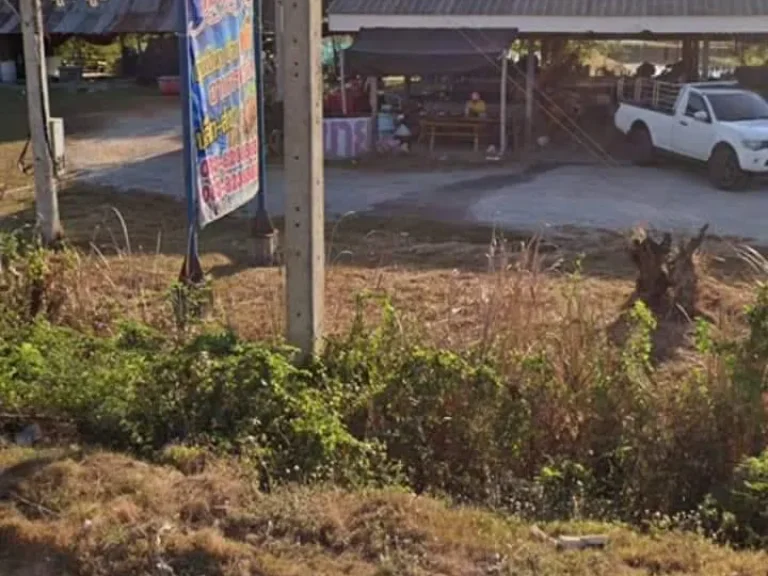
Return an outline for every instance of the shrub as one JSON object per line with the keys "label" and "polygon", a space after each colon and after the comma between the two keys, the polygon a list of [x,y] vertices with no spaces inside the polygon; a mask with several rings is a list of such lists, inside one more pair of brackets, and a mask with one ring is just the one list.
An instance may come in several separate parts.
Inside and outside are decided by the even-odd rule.
{"label": "shrub", "polygon": [[197,293],[174,286],[176,329],[170,337],[138,323],[125,322],[113,327],[114,336],[101,338],[56,325],[58,294],[65,294],[67,258],[12,237],[1,237],[3,250],[0,291],[0,405],[10,411],[73,420],[87,440],[131,450],[191,469],[199,465],[199,449],[230,452],[257,465],[264,481],[406,482],[414,490],[444,493],[456,499],[478,501],[545,518],[611,516],[658,525],[689,524],[743,543],[765,544],[765,454],[766,442],[765,375],[768,369],[768,288],[760,287],[754,304],[747,311],[748,334],[726,339],[702,319],[692,329],[698,360],[687,373],[670,376],[655,364],[654,340],[664,325],[639,301],[611,326],[592,313],[578,274],[571,277],[563,305],[550,313],[545,327],[532,335],[485,332],[476,349],[450,350],[429,346],[401,319],[387,298],[380,299],[382,319],[368,326],[363,311],[370,295],[360,295],[356,319],[347,335],[330,340],[322,356],[306,367],[297,367],[291,350],[241,340],[234,333],[199,322],[210,299],[207,289]]}
{"label": "shrub", "polygon": [[768,548],[768,449],[758,456],[744,459],[736,469],[730,489],[721,496],[719,500],[714,500],[711,509],[718,511],[713,515],[718,521],[713,527],[729,541],[743,545]]}
{"label": "shrub", "polygon": [[271,478],[297,480],[334,479],[342,481],[367,481],[385,472],[376,443],[358,441],[346,429],[340,415],[339,395],[334,390],[314,387],[305,372],[293,367],[290,350],[274,350],[237,340],[230,332],[207,333],[183,344],[164,341],[150,331],[129,324],[115,339],[91,337],[38,320],[21,330],[4,324],[0,332],[0,404],[12,411],[65,418],[74,421],[87,440],[149,454],[167,444],[177,442],[201,442],[229,450],[245,450],[258,461],[263,473]]}

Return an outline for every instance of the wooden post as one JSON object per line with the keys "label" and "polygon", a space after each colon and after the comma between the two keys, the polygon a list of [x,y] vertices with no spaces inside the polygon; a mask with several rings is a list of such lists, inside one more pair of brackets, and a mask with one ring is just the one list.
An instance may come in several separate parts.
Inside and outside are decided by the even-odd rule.
{"label": "wooden post", "polygon": [[304,359],[319,351],[323,334],[324,296],[324,189],[321,58],[322,2],[292,2],[285,3],[285,61],[290,64],[285,70],[285,177],[286,181],[285,230],[286,243],[284,254],[286,266],[287,296],[287,340],[300,350]]}
{"label": "wooden post", "polygon": [[526,91],[525,114],[525,134],[526,150],[529,152],[533,150],[533,133],[534,111],[534,96],[535,78],[534,45],[533,40],[529,39],[527,43],[528,49],[526,68]]}
{"label": "wooden post", "polygon": [[509,50],[505,50],[502,57],[500,96],[500,136],[499,155],[505,155],[507,147],[507,103]]}
{"label": "wooden post", "polygon": [[28,114],[34,161],[35,194],[37,223],[46,242],[50,244],[59,241],[63,233],[60,222],[54,162],[49,145],[46,111],[47,103],[47,77],[44,58],[43,37],[42,8],[40,0],[21,0],[20,5],[25,65]]}

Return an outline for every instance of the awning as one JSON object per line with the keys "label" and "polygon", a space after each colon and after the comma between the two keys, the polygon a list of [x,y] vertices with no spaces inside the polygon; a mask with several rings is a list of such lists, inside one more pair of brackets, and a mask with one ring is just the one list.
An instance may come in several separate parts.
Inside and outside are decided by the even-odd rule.
{"label": "awning", "polygon": [[367,76],[443,74],[463,74],[490,69],[498,70],[498,61],[504,52],[509,49],[516,36],[516,30],[412,29],[386,29],[373,28],[360,30],[351,48],[344,51],[347,74]]}

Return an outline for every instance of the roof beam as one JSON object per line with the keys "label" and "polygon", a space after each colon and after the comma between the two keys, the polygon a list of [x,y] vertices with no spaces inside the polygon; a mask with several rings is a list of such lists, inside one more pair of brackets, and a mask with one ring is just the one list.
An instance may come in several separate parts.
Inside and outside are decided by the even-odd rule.
{"label": "roof beam", "polygon": [[363,28],[377,28],[458,29],[517,29],[521,35],[546,34],[607,36],[676,35],[759,35],[768,32],[768,16],[664,16],[630,17],[568,16],[506,16],[502,15],[482,16],[427,15],[336,14],[330,13],[329,26],[331,32],[345,33],[356,32]]}

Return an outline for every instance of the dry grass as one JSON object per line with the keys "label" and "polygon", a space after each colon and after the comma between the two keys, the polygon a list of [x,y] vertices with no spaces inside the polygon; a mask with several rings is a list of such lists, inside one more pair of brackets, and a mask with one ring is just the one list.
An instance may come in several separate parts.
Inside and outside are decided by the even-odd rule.
{"label": "dry grass", "polygon": [[211,462],[201,473],[185,476],[173,468],[154,466],[109,453],[37,453],[13,449],[0,451],[0,462],[6,471],[0,476],[0,560],[7,575],[94,574],[261,574],[270,576],[347,574],[381,576],[388,574],[462,576],[487,574],[605,576],[653,574],[697,574],[711,576],[764,576],[768,558],[765,553],[737,553],[708,543],[696,536],[672,533],[655,539],[615,526],[560,524],[543,528],[553,533],[608,532],[612,541],[606,551],[561,553],[534,538],[525,524],[475,509],[451,507],[435,500],[397,491],[346,492],[336,489],[284,489],[266,496],[254,489],[255,478],[234,463]]}
{"label": "dry grass", "polygon": [[[280,576],[309,574],[402,575],[605,575],[680,574],[764,576],[768,558],[765,554],[734,552],[681,533],[653,539],[622,528],[575,524],[544,527],[553,532],[610,531],[612,545],[604,552],[558,553],[531,537],[528,526],[492,514],[394,491],[352,493],[334,489],[283,489],[272,494],[260,494],[253,472],[236,464],[176,455],[172,461],[187,474],[108,453],[51,453],[7,449],[0,452],[0,566],[11,576],[67,574],[256,574]],[[510,234],[507,247],[491,242],[493,231],[406,220],[395,222],[353,216],[328,228],[327,331],[333,335],[349,328],[360,292],[390,297],[403,324],[420,331],[427,342],[454,348],[485,345],[503,335],[502,347],[518,350],[555,334],[569,369],[577,368],[586,327],[611,324],[632,290],[632,270],[624,253],[624,239],[617,234],[569,231],[526,246]],[[181,266],[185,238],[183,210],[173,201],[143,196],[126,196],[77,186],[62,195],[62,216],[78,255],[78,264],[59,283],[67,293],[64,320],[82,328],[109,331],[113,321],[127,316],[168,328],[167,290]],[[283,275],[280,269],[255,269],[248,266],[248,221],[230,218],[206,230],[201,239],[204,266],[211,272],[216,300],[214,318],[250,338],[277,338],[283,331]],[[708,243],[700,305],[723,330],[740,330],[742,308],[753,295],[743,266],[725,242]],[[30,199],[0,201],[1,228],[16,228],[34,221]],[[671,340],[662,346],[682,350],[660,369],[672,375],[660,379],[670,382],[696,358],[689,358],[677,334],[661,334]],[[373,300],[366,309],[369,318],[380,313]],[[582,280],[573,281],[579,260]]]}
{"label": "dry grass", "polygon": [[[584,280],[579,285],[581,305],[596,315],[596,323],[612,322],[633,290],[632,268],[625,253],[625,237],[616,233],[573,230],[554,233],[542,242],[529,243],[510,233],[504,243],[491,244],[495,232],[489,228],[460,226],[404,219],[392,220],[351,215],[327,229],[328,254],[326,331],[334,335],[348,329],[361,293],[392,299],[403,323],[417,328],[431,343],[453,347],[476,345],[499,333],[523,335],[530,341],[554,324],[560,323],[570,299],[571,274],[579,264]],[[61,197],[62,218],[73,245],[78,248],[79,260],[72,277],[66,280],[68,322],[85,329],[108,330],[114,319],[128,316],[166,329],[172,317],[166,294],[181,268],[186,239],[184,209],[172,200],[136,194],[126,195],[80,186],[68,189]],[[206,229],[201,238],[203,265],[212,277],[215,297],[214,320],[229,325],[246,338],[278,339],[283,332],[284,276],[281,268],[259,269],[248,266],[249,221],[230,217]],[[726,242],[715,240],[708,242],[701,307],[714,318],[737,318],[753,293],[746,282],[745,267]],[[29,225],[35,220],[31,198],[0,201],[0,227],[7,230]],[[369,315],[379,314],[375,296],[365,305]]]}

